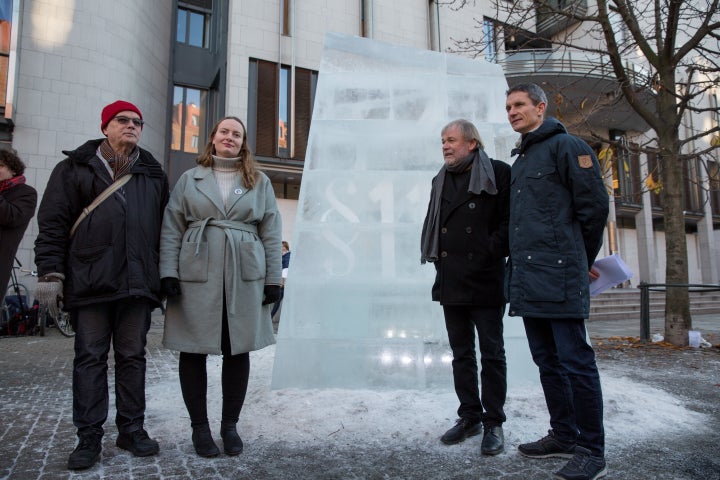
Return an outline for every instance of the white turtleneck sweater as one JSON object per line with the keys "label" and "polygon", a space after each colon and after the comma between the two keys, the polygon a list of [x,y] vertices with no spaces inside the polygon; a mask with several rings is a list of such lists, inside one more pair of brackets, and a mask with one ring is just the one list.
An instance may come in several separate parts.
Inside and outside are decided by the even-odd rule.
{"label": "white turtleneck sweater", "polygon": [[228,207],[228,199],[233,188],[238,182],[239,184],[238,178],[240,174],[237,164],[239,158],[227,158],[219,157],[212,155],[213,163],[212,170],[221,193],[225,207]]}

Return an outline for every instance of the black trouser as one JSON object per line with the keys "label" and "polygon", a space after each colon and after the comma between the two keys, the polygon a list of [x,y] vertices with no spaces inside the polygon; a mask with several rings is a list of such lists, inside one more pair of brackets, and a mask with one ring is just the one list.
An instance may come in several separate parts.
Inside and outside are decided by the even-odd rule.
{"label": "black trouser", "polygon": [[[221,346],[223,356],[221,377],[223,400],[221,422],[237,423],[242,406],[243,406],[248,384],[250,364],[248,352],[235,355],[231,354],[227,315],[224,307]],[[207,383],[206,354],[195,354],[181,351],[179,361],[179,370],[180,382],[183,398],[190,417],[192,427],[208,423],[207,408]]]}
{"label": "black trouser", "polygon": [[[474,422],[481,422],[487,426],[498,426],[505,422],[504,406],[507,390],[507,372],[503,333],[503,323],[504,305],[497,307],[460,306],[443,306],[447,331],[453,355],[452,367],[455,390],[459,400],[458,416]],[[477,329],[481,360],[481,397],[478,387],[478,372],[475,345],[475,333]]]}
{"label": "black trouser", "polygon": [[570,443],[575,442],[579,445],[590,450],[593,455],[604,456],[605,445],[603,419],[603,402],[601,385],[593,348],[588,342],[584,319],[560,319],[523,317],[524,324],[533,360],[539,368],[541,382],[550,417],[550,425],[558,439]]}
{"label": "black trouser", "polygon": [[71,311],[71,320],[76,333],[74,340],[75,355],[73,373],[73,422],[79,433],[92,432],[103,435],[103,426],[108,414],[108,392],[107,363],[111,340],[113,345],[115,364],[116,424],[120,433],[129,433],[143,428],[145,408],[145,384],[146,362],[145,356],[146,336],[149,329],[151,308],[144,299],[126,299],[76,308]]}

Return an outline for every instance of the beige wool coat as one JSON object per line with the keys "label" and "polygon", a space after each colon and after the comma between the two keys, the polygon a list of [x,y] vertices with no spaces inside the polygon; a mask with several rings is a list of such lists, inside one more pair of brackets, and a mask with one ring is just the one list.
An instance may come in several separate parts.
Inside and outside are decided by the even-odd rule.
{"label": "beige wool coat", "polygon": [[168,299],[165,318],[163,344],[167,348],[188,353],[221,354],[221,344],[223,293],[226,300],[231,349],[233,355],[260,349],[275,342],[270,315],[271,305],[262,306],[264,285],[281,285],[281,218],[271,183],[266,175],[261,173],[253,189],[246,189],[238,179],[231,191],[226,207],[211,168],[198,166],[182,174],[172,192],[163,219],[160,250],[160,276],[179,278],[182,295]]}

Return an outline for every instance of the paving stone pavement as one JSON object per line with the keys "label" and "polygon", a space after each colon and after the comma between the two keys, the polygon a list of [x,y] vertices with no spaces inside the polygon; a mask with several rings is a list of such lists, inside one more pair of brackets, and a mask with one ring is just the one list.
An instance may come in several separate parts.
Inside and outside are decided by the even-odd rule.
{"label": "paving stone pavement", "polygon": [[[0,478],[25,480],[40,479],[379,479],[497,479],[508,480],[549,479],[563,464],[562,460],[534,460],[521,457],[512,449],[496,457],[482,457],[477,453],[478,443],[468,442],[442,450],[411,446],[399,441],[397,445],[381,444],[371,437],[362,445],[319,446],[311,444],[301,445],[257,439],[238,457],[221,456],[214,459],[203,459],[195,455],[188,438],[164,438],[153,435],[152,424],[147,429],[161,444],[161,453],[156,457],[136,458],[115,446],[114,408],[112,396],[101,461],[86,472],[71,472],[66,469],[67,456],[76,444],[71,409],[72,341],[51,328],[46,336],[0,338]],[[657,386],[683,399],[691,409],[708,414],[712,434],[696,435],[691,431],[673,438],[659,438],[628,448],[619,449],[608,444],[608,479],[720,480],[720,352],[719,348],[681,350],[627,346],[620,340],[601,340],[614,336],[638,336],[640,326],[608,321],[588,323],[591,338],[604,344],[598,348],[598,363],[602,369],[628,371],[631,379]],[[162,318],[155,314],[148,338],[147,382],[177,376],[177,355],[161,347]],[[720,318],[707,316],[696,320],[695,324],[714,345],[720,344]]]}

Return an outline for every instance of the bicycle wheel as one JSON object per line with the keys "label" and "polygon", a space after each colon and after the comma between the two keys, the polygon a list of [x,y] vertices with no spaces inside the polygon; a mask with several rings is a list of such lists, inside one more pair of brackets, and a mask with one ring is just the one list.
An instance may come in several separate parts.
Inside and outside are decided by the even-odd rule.
{"label": "bicycle wheel", "polygon": [[58,329],[63,335],[67,337],[71,337],[75,336],[75,332],[70,322],[70,317],[69,312],[61,311],[59,315],[54,319],[56,325]]}

